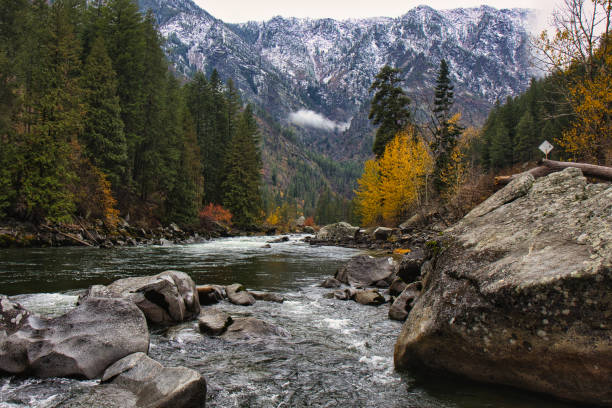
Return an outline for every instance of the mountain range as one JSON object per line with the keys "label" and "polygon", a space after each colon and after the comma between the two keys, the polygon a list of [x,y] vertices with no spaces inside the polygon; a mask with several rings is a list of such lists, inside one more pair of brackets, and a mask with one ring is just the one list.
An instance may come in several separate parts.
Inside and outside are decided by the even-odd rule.
{"label": "mountain range", "polygon": [[[373,129],[367,120],[371,95],[369,89],[374,77],[385,63],[402,69],[404,90],[414,101],[412,106],[416,118],[425,118],[440,61],[447,59],[456,93],[456,105],[463,115],[464,124],[481,124],[495,102],[521,93],[537,73],[530,63],[529,34],[528,27],[534,12],[524,9],[496,9],[486,6],[470,9],[436,10],[427,6],[419,6],[396,18],[385,17],[341,20],[273,17],[270,21],[227,24],[211,15],[190,0],[140,0],[141,10],[151,9],[156,16],[161,34],[166,38],[166,53],[177,71],[188,76],[199,70],[209,74],[215,68],[225,80],[231,77],[244,99],[257,107],[264,122],[264,156],[266,181],[270,184],[274,169],[280,166],[283,174],[278,188],[288,188],[296,168],[286,162],[297,154],[308,165],[319,167],[305,149],[335,163],[360,163],[371,155]],[[339,186],[336,181],[326,180],[334,190],[348,195],[353,186]],[[275,145],[276,155],[269,147]]]}

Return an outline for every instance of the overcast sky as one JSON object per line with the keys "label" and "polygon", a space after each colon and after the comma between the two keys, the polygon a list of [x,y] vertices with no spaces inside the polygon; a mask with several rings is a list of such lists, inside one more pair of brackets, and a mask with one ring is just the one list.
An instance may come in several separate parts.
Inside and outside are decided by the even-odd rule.
{"label": "overcast sky", "polygon": [[310,0],[303,1],[283,0],[194,0],[198,5],[214,16],[226,22],[243,22],[251,20],[262,21],[278,15],[286,17],[301,17],[342,19],[380,16],[397,17],[420,4],[426,4],[436,9],[447,9],[461,7],[476,7],[485,4],[498,8],[532,8],[540,10],[540,18],[538,24],[542,25],[555,5],[563,0],[432,0],[428,1],[418,0]]}

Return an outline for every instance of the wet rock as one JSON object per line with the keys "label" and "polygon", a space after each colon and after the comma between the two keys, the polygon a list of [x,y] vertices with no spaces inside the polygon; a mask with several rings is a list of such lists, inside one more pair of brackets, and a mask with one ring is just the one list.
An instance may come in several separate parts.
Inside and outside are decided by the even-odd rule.
{"label": "wet rock", "polygon": [[350,300],[354,298],[357,292],[357,290],[353,288],[346,288],[344,289],[335,291],[334,293],[334,297],[339,300]]}
{"label": "wet rock", "polygon": [[340,287],[342,283],[336,279],[334,278],[326,278],[320,285],[320,287],[327,288],[336,288]]}
{"label": "wet rock", "polygon": [[156,275],[150,276],[127,278],[118,280],[105,287],[98,285],[91,287],[85,297],[108,297],[125,298],[135,303],[144,313],[148,321],[154,324],[166,325],[173,324],[194,318],[200,313],[200,306],[198,294],[194,282],[187,274],[177,271],[167,271]]}
{"label": "wet rock", "polygon": [[355,227],[345,222],[341,222],[333,224],[327,225],[321,228],[316,234],[315,239],[318,241],[330,241],[332,242],[348,240],[353,240],[359,230],[359,227]]}
{"label": "wet rock", "polygon": [[277,243],[281,243],[290,241],[288,236],[283,236],[273,240],[267,241],[268,244]]}
{"label": "wet rock", "polygon": [[20,329],[23,325],[27,323],[28,317],[30,316],[30,312],[17,303],[12,302],[9,298],[3,295],[0,295],[0,340],[4,336],[12,334]]}
{"label": "wet rock", "polygon": [[284,329],[266,322],[262,320],[251,317],[247,317],[243,318],[236,318],[221,337],[228,340],[249,340],[273,337],[290,337],[290,334]]}
{"label": "wet rock", "polygon": [[[123,299],[91,298],[83,300],[81,304],[64,315],[48,319],[32,315],[24,316],[18,323],[16,317],[23,313],[24,309],[16,305],[10,305],[4,297],[0,302],[3,310],[1,322],[7,316],[17,324],[0,329],[0,372],[41,377],[70,377],[95,378],[100,376],[109,365],[129,354],[140,351],[147,352],[149,345],[149,333],[144,314],[131,302]],[[18,315],[14,315],[16,310],[20,311]]]}
{"label": "wet rock", "polygon": [[267,249],[271,248],[271,245],[270,244],[266,244],[261,247]]}
{"label": "wet rock", "polygon": [[198,295],[200,305],[208,305],[215,304],[219,302],[225,298],[224,293],[224,289],[222,286],[214,285],[200,285],[196,287]]}
{"label": "wet rock", "polygon": [[399,295],[407,286],[407,285],[401,278],[397,277],[393,281],[389,287],[389,293],[390,295],[395,297]]}
{"label": "wet rock", "polygon": [[578,169],[570,168],[533,181],[529,176],[516,179],[445,232],[441,250],[424,283],[423,292],[414,304],[396,344],[394,357],[396,367],[422,366],[450,371],[477,380],[520,387],[583,403],[612,406],[612,363],[612,326],[612,211],[612,186],[588,184]]}
{"label": "wet rock", "polygon": [[70,408],[92,407],[119,408],[201,408],[205,407],[206,391],[206,381],[200,374],[193,370],[182,367],[165,367],[150,358],[143,353],[137,353],[126,356],[111,366],[105,371],[101,385],[94,387],[88,392],[61,405]]}
{"label": "wet rock", "polygon": [[366,255],[362,255],[352,259],[336,273],[335,278],[340,282],[355,286],[370,286],[381,280],[389,280],[389,284],[392,280],[397,268],[397,263],[391,258],[376,258]]}
{"label": "wet rock", "polygon": [[232,317],[228,314],[220,310],[208,308],[203,308],[198,321],[198,325],[201,332],[213,336],[221,335],[233,321]]}
{"label": "wet rock", "polygon": [[386,301],[384,297],[378,291],[373,289],[363,290],[357,291],[354,297],[355,301],[363,305],[378,306],[385,303]]}
{"label": "wet rock", "polygon": [[163,246],[169,246],[173,245],[173,242],[165,238],[160,238],[162,239],[159,239],[158,245]]}
{"label": "wet rock", "polygon": [[245,306],[249,306],[255,304],[255,300],[253,296],[247,291],[243,285],[237,283],[225,287],[228,300],[232,303],[238,305]]}
{"label": "wet rock", "polygon": [[405,288],[393,302],[389,310],[389,318],[393,320],[405,321],[415,301],[419,296],[421,292],[421,282],[413,282]]}
{"label": "wet rock", "polygon": [[249,293],[252,295],[255,300],[267,301],[268,302],[282,303],[286,300],[282,296],[276,293],[268,292],[262,292],[250,291]]}
{"label": "wet rock", "polygon": [[378,288],[385,289],[383,288],[388,288],[390,285],[387,281],[383,280],[377,282],[373,285],[376,286]]}
{"label": "wet rock", "polygon": [[394,230],[392,228],[382,227],[377,227],[373,232],[373,238],[377,240],[387,240],[392,235]]}
{"label": "wet rock", "polygon": [[419,279],[421,272],[421,267],[426,260],[427,259],[427,255],[425,251],[419,248],[413,250],[409,253],[405,254],[399,264],[397,275],[399,277],[406,283],[411,283]]}

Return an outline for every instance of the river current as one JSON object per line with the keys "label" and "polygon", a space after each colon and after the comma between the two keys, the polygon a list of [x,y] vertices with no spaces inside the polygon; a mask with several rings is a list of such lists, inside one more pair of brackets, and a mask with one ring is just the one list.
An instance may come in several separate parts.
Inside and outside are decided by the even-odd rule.
{"label": "river current", "polygon": [[[153,274],[170,269],[187,272],[197,284],[220,284],[243,283],[248,289],[278,292],[287,300],[281,304],[258,301],[251,307],[236,306],[226,302],[211,306],[225,311],[235,317],[252,316],[282,327],[290,333],[291,337],[263,341],[233,342],[201,335],[194,321],[151,333],[150,356],[168,366],[184,366],[200,371],[208,381],[207,407],[449,407],[563,408],[569,406],[544,397],[508,388],[477,384],[439,376],[416,376],[411,373],[398,373],[393,368],[393,346],[401,328],[401,323],[387,319],[388,306],[373,307],[323,297],[331,290],[318,287],[319,283],[352,257],[362,253],[358,250],[335,247],[312,247],[301,241],[302,236],[292,236],[290,241],[263,247],[271,237],[230,238],[213,240],[202,244],[105,249],[81,248],[18,249],[0,250],[0,291],[32,311],[49,316],[60,315],[74,306],[79,292],[92,284],[106,284],[123,277]],[[25,407],[42,408],[61,407],[64,401],[96,385],[97,381],[82,381],[71,379],[37,379],[0,376],[0,408]]]}

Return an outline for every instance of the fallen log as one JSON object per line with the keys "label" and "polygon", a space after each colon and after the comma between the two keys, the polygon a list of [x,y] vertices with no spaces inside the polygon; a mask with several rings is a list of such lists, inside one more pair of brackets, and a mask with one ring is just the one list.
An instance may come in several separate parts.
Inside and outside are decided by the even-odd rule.
{"label": "fallen log", "polygon": [[43,227],[51,231],[53,231],[57,233],[73,240],[85,246],[92,247],[93,247],[93,245],[72,235],[72,234],[65,233],[55,228],[50,227],[45,225],[41,225],[41,227]]}
{"label": "fallen log", "polygon": [[506,176],[501,176],[495,177],[495,182],[498,184],[507,184],[516,178],[527,173],[532,174],[536,178],[542,177],[554,172],[561,171],[569,167],[574,167],[580,169],[585,176],[592,177],[607,181],[612,181],[612,167],[601,166],[583,163],[567,162],[563,162],[543,159],[538,162],[539,166],[522,173]]}

